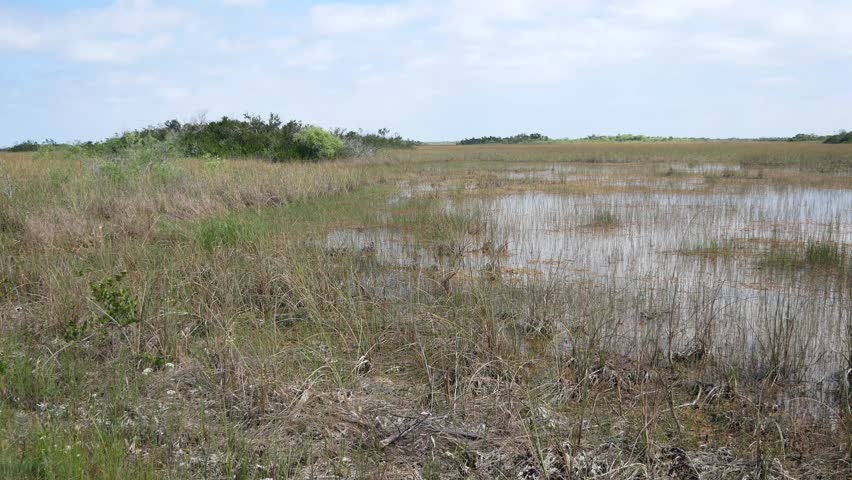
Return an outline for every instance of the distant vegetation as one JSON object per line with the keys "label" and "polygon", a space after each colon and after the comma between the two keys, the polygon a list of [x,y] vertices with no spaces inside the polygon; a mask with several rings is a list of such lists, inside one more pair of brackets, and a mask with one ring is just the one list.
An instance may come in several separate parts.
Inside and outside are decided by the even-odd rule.
{"label": "distant vegetation", "polygon": [[793,142],[823,142],[828,137],[817,135],[812,133],[808,134],[800,133],[786,140]]}
{"label": "distant vegetation", "polygon": [[829,144],[852,143],[852,132],[840,131],[840,133],[832,136],[800,133],[792,137],[727,138],[691,137],[655,136],[625,133],[613,135],[599,135],[595,134],[580,138],[568,138],[555,140],[540,134],[521,134],[509,137],[486,136],[466,139],[458,142],[459,145],[502,144],[519,144],[561,142],[599,142],[603,143],[642,142],[696,142],[719,141],[747,141],[770,142],[817,142]]}
{"label": "distant vegetation", "polygon": [[102,141],[81,143],[74,145],[63,145],[50,141],[42,143],[26,141],[4,150],[14,152],[30,152],[68,148],[80,149],[85,153],[101,156],[115,156],[140,147],[153,148],[179,156],[198,157],[243,158],[247,157],[278,161],[297,159],[314,160],[361,156],[372,156],[377,150],[385,148],[409,148],[419,143],[382,129],[375,133],[338,129],[328,131],[293,120],[284,123],[278,115],[270,114],[267,119],[246,114],[241,120],[224,117],[220,120],[211,122],[201,121],[187,123],[171,120],[159,125],[120,134]]}
{"label": "distant vegetation", "polygon": [[[119,134],[102,141],[62,144],[49,139],[42,142],[27,140],[0,151],[13,152],[61,151],[69,149],[99,156],[114,156],[143,144],[150,146],[155,143],[176,155],[189,157],[256,158],[274,161],[301,160],[317,160],[352,157],[370,157],[381,149],[411,148],[422,143],[401,136],[384,128],[374,133],[337,128],[329,131],[294,120],[284,123],[278,115],[270,114],[268,118],[245,114],[242,119],[224,118],[210,122],[202,120],[187,123],[171,120],[158,125]],[[523,133],[508,137],[488,136],[468,138],[455,143],[459,145],[517,144],[536,144],[560,142],[642,143],[732,141],[779,142],[805,142],[831,144],[852,144],[852,132],[841,130],[835,135],[819,135],[812,133],[800,133],[790,137],[729,138],[655,136],[625,133],[614,135],[590,135],[580,138],[553,139],[540,133]]]}
{"label": "distant vegetation", "polygon": [[677,141],[704,141],[711,140],[708,138],[681,138],[669,136],[667,137],[653,136],[649,136],[638,134],[620,134],[616,135],[605,136],[599,135],[590,135],[579,140],[581,141],[616,142],[654,142]]}
{"label": "distant vegetation", "polygon": [[32,140],[28,140],[19,143],[11,147],[4,149],[0,149],[0,151],[11,152],[33,152],[38,151],[41,146],[52,146],[57,144],[51,140],[46,140],[41,143]]}
{"label": "distant vegetation", "polygon": [[825,139],[824,143],[829,144],[848,144],[852,143],[852,132],[840,131],[838,134],[830,136]]}
{"label": "distant vegetation", "polygon": [[501,137],[489,136],[470,138],[462,140],[458,143],[461,145],[496,144],[522,144],[548,142],[552,139],[544,135],[537,133],[528,134],[524,133],[508,137]]}
{"label": "distant vegetation", "polygon": [[837,134],[831,135],[818,135],[811,133],[810,134],[800,133],[788,139],[788,141],[795,142],[819,142],[827,144],[845,144],[852,143],[852,132],[847,132],[844,130],[840,130]]}
{"label": "distant vegetation", "polygon": [[722,139],[703,137],[673,137],[649,136],[638,134],[598,135],[591,135],[580,139],[568,141],[611,142],[682,142],[722,140],[733,141],[757,141],[768,142],[772,141],[807,142],[819,142],[829,144],[852,143],[852,133],[841,131],[840,133],[830,136],[800,133],[792,137],[770,137],[748,138],[732,138]]}

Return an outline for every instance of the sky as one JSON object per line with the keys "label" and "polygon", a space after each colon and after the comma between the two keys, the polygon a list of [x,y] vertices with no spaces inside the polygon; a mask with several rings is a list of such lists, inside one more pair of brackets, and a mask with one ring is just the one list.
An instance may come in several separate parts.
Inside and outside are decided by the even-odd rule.
{"label": "sky", "polygon": [[374,131],[383,128],[423,141],[455,140],[475,136],[539,132],[555,138],[624,133],[673,136],[741,137],[786,136],[801,132],[831,133],[852,127],[852,3],[848,0],[427,0],[370,1],[240,0],[0,0],[0,147],[26,139],[93,140],[174,118],[181,120],[273,113],[328,128],[341,127]]}

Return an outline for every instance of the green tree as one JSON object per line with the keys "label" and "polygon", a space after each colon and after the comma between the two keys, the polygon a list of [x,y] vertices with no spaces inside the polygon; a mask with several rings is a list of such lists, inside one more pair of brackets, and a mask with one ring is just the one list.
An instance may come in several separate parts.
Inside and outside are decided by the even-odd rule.
{"label": "green tree", "polygon": [[344,144],[340,138],[318,127],[309,126],[295,134],[294,139],[297,149],[301,157],[308,159],[330,159],[338,156],[344,151]]}

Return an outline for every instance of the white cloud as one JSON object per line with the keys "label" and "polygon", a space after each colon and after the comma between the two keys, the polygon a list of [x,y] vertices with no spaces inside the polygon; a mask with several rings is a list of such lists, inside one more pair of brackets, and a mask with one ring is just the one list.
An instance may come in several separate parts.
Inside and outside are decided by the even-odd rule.
{"label": "white cloud", "polygon": [[189,93],[188,91],[182,88],[176,87],[161,87],[157,89],[157,94],[162,97],[168,100],[179,100],[188,97]]}
{"label": "white cloud", "polygon": [[255,6],[264,4],[267,1],[263,0],[222,0],[222,3],[229,6]]}
{"label": "white cloud", "polygon": [[335,3],[315,6],[310,9],[311,24],[318,33],[325,34],[366,34],[394,30],[422,18],[428,11],[419,4],[407,3],[372,5]]}
{"label": "white cloud", "polygon": [[130,64],[145,56],[168,47],[172,42],[171,37],[164,35],[156,35],[151,38],[138,40],[121,40],[83,39],[75,40],[64,47],[64,52],[70,59],[85,62],[120,64]]}
{"label": "white cloud", "polygon": [[160,51],[171,43],[172,33],[186,24],[187,16],[177,8],[162,6],[150,0],[119,0],[105,7],[80,9],[51,17],[43,14],[18,15],[4,22],[0,16],[0,48],[20,50],[37,50],[82,62],[126,64],[135,62],[144,56]]}
{"label": "white cloud", "polygon": [[737,0],[627,0],[615,2],[611,10],[617,14],[631,18],[635,21],[640,20],[659,22],[680,22],[688,20],[699,15],[703,16],[722,13],[736,15],[736,11],[730,11],[731,7],[737,8]]}
{"label": "white cloud", "polygon": [[25,28],[17,27],[13,25],[5,25],[0,22],[0,50],[4,49],[17,50],[29,50],[37,48],[39,46],[41,39],[39,35]]}
{"label": "white cloud", "polygon": [[755,82],[757,85],[769,87],[780,87],[793,86],[799,84],[799,79],[793,76],[783,75],[778,75],[774,76],[761,77],[755,80]]}
{"label": "white cloud", "polygon": [[88,36],[96,36],[109,33],[125,35],[136,35],[176,28],[186,20],[186,15],[177,8],[162,6],[150,0],[118,0],[114,3],[101,9],[92,8],[75,11],[60,19],[57,30],[64,34]]}
{"label": "white cloud", "polygon": [[701,58],[727,63],[731,63],[743,65],[760,65],[772,63],[776,63],[777,59],[773,57],[773,50],[775,46],[772,41],[765,39],[723,34],[710,33],[692,36],[690,43],[696,47]]}

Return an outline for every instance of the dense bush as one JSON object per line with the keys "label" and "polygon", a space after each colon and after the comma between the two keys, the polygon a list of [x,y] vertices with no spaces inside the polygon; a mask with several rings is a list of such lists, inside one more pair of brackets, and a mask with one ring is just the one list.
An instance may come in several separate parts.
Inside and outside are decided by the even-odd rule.
{"label": "dense bush", "polygon": [[342,129],[336,129],[333,133],[342,139],[347,143],[357,142],[373,150],[399,148],[410,148],[419,144],[419,142],[402,138],[399,133],[391,134],[387,128],[382,128],[376,133],[365,133],[361,131],[346,131]]}
{"label": "dense bush", "polygon": [[808,134],[803,133],[799,133],[794,136],[789,138],[788,141],[793,142],[808,142],[823,141],[827,138],[824,136],[820,136],[812,133]]}
{"label": "dense bush", "polygon": [[621,142],[654,141],[661,141],[670,140],[672,137],[656,137],[637,134],[620,134],[616,135],[592,135],[588,136],[583,140],[592,141]]}
{"label": "dense bush", "polygon": [[311,126],[303,129],[296,133],[293,139],[300,157],[308,159],[328,159],[340,156],[344,150],[344,143],[340,138],[318,127]]}
{"label": "dense bush", "polygon": [[31,140],[23,141],[8,148],[0,149],[0,151],[13,152],[34,152],[38,151],[43,147],[51,147],[60,146],[54,140],[48,139],[41,143]]}
{"label": "dense bush", "polygon": [[242,121],[225,117],[218,121],[189,123],[183,124],[176,120],[170,120],[161,125],[121,134],[101,142],[81,144],[86,151],[99,156],[116,156],[139,145],[140,139],[167,144],[178,154],[188,156],[208,156],[222,158],[250,157],[278,161],[297,159],[317,160],[346,156],[369,156],[382,148],[408,148],[417,144],[398,135],[389,136],[386,128],[375,134],[337,129],[331,132],[293,120],[283,123],[278,115],[270,114],[266,120],[258,116],[244,115]]}
{"label": "dense bush", "polygon": [[852,132],[848,132],[841,130],[838,134],[830,136],[825,139],[824,143],[829,144],[847,144],[852,143]]}
{"label": "dense bush", "polygon": [[470,138],[462,140],[458,143],[461,145],[494,144],[520,144],[545,142],[550,141],[550,138],[544,135],[538,133],[526,134],[525,133],[512,136],[513,137],[501,137],[489,136]]}
{"label": "dense bush", "polygon": [[7,149],[7,151],[12,152],[33,152],[38,150],[40,145],[39,143],[31,140],[28,140],[15,145]]}

